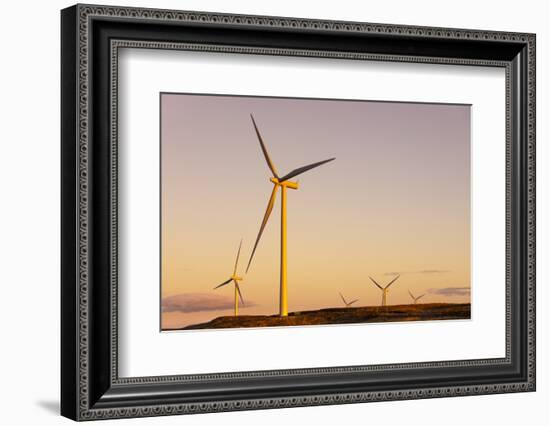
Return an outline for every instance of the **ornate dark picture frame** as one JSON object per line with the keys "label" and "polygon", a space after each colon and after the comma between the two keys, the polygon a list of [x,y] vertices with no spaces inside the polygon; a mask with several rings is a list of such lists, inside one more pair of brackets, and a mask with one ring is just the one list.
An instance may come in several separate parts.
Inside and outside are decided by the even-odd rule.
{"label": "ornate dark picture frame", "polygon": [[[535,391],[535,35],[531,34],[345,22],[83,5],[77,5],[61,11],[62,87],[62,177],[62,271],[61,414],[75,420],[84,420],[378,401],[528,391]],[[506,178],[507,184],[506,243],[506,354],[505,358],[368,366],[329,366],[325,368],[172,376],[123,378],[118,377],[117,333],[117,51],[122,47],[210,51],[333,58],[503,67],[506,71]]]}

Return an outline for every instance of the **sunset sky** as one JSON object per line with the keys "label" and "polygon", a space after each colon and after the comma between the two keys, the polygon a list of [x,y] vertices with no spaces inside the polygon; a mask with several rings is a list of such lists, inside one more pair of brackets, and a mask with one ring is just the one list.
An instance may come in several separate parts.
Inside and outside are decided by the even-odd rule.
{"label": "sunset sky", "polygon": [[[408,289],[416,295],[426,293],[423,302],[469,302],[470,293],[470,105],[458,105],[197,95],[161,94],[161,260],[162,328],[169,329],[206,321],[233,312],[232,285],[212,290],[231,275],[239,241],[244,238],[238,273],[244,273],[273,185],[250,119],[252,113],[280,175],[307,164],[332,157],[336,160],[299,176],[299,191],[287,190],[288,249],[288,312],[342,306],[338,291],[348,299],[360,298],[356,306],[380,305],[381,293],[369,280],[369,275],[384,284],[400,273],[388,296],[388,304],[411,303]],[[240,314],[278,314],[279,297],[280,194],[256,253],[252,265],[241,286],[246,305],[240,308]]]}

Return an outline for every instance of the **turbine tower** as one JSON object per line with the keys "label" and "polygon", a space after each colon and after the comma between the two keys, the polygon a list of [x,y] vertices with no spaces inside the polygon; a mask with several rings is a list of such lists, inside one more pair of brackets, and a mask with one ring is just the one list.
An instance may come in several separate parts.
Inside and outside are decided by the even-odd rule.
{"label": "turbine tower", "polygon": [[415,305],[416,303],[417,305],[418,300],[423,297],[425,296],[425,294],[419,295],[421,296],[415,297],[410,291],[410,289],[408,292],[411,298],[413,299]]}
{"label": "turbine tower", "polygon": [[382,291],[382,297],[381,306],[387,306],[387,293],[389,292],[389,288],[400,276],[401,275],[397,275],[397,276],[384,287],[383,287],[376,282],[373,278],[369,276],[369,277],[374,284]]}
{"label": "turbine tower", "polygon": [[214,289],[217,289],[228,284],[233,281],[234,285],[234,316],[238,316],[239,297],[244,306],[244,300],[243,300],[239,285],[239,281],[243,281],[243,278],[237,275],[237,270],[240,253],[242,244],[242,240],[241,240],[238,251],[234,267],[233,273],[228,280],[215,287]]}
{"label": "turbine tower", "polygon": [[252,122],[264,156],[267,164],[273,176],[270,180],[274,184],[268,203],[267,208],[262,221],[257,238],[246,269],[247,273],[250,267],[253,257],[274,205],[278,189],[281,188],[281,228],[280,261],[280,316],[284,317],[288,315],[287,291],[287,243],[286,210],[287,203],[286,194],[287,188],[298,190],[298,183],[289,180],[311,169],[315,168],[333,160],[332,158],[304,166],[296,169],[281,177],[278,174],[265,145],[252,114],[251,115]]}
{"label": "turbine tower", "polygon": [[346,301],[344,297],[340,292],[339,294],[342,300],[345,305],[346,308],[351,306],[351,305],[355,303],[360,299],[356,299],[349,302]]}

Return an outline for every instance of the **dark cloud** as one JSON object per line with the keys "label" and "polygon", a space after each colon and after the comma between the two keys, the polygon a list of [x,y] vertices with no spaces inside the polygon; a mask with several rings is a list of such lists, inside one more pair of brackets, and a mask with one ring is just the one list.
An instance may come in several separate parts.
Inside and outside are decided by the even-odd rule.
{"label": "dark cloud", "polygon": [[434,274],[447,273],[450,271],[446,270],[430,269],[426,269],[424,270],[412,271],[392,272],[388,272],[384,273],[384,275],[393,276],[401,274]]}
{"label": "dark cloud", "polygon": [[[202,293],[185,293],[167,297],[162,300],[162,312],[182,312],[187,313],[205,311],[211,311],[233,309],[234,305],[234,300],[230,297],[218,294]],[[245,299],[245,304],[240,306],[245,307],[255,306],[255,304]]]}
{"label": "dark cloud", "polygon": [[470,287],[447,287],[443,288],[433,288],[427,289],[428,293],[437,295],[454,297],[452,296],[469,296],[471,292]]}

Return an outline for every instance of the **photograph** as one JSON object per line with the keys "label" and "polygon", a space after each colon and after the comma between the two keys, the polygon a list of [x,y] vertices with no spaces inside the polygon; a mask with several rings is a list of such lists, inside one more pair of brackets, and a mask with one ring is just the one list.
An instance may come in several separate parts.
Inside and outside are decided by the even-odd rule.
{"label": "photograph", "polygon": [[469,320],[471,312],[471,104],[461,104],[277,97],[161,92],[160,99],[160,331],[172,331],[426,321]]}

